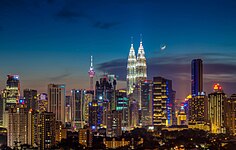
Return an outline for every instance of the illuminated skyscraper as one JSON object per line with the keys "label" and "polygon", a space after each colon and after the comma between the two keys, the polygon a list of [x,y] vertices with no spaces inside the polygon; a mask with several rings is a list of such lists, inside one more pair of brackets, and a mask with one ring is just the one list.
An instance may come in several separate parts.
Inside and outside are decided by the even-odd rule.
{"label": "illuminated skyscraper", "polygon": [[48,87],[48,112],[52,112],[55,113],[56,121],[61,121],[64,125],[65,123],[65,97],[66,99],[65,92],[65,85],[63,84],[49,84]]}
{"label": "illuminated skyscraper", "polygon": [[8,78],[6,83],[6,87],[3,92],[3,99],[5,103],[4,108],[6,111],[10,108],[15,106],[20,96],[20,88],[19,75],[7,75]]}
{"label": "illuminated skyscraper", "polygon": [[72,121],[72,127],[77,130],[83,128],[84,124],[85,124],[83,111],[84,109],[84,103],[85,95],[86,91],[84,90],[78,90],[72,89],[71,92],[71,113],[72,117],[71,115]]}
{"label": "illuminated skyscraper", "polygon": [[33,132],[34,134],[33,143],[37,145],[38,149],[42,150],[46,149],[50,149],[52,146],[56,144],[55,138],[56,134],[56,129],[55,114],[51,112],[38,112],[34,114],[33,121],[34,121],[33,125]]}
{"label": "illuminated skyscraper", "polygon": [[224,104],[226,100],[226,97],[225,92],[224,94],[222,88],[219,84],[215,84],[214,87],[214,92],[208,95],[208,101],[209,99],[208,106],[209,107],[208,110],[209,111],[208,113],[211,126],[211,132],[214,133],[225,133],[224,120]]}
{"label": "illuminated skyscraper", "polygon": [[135,51],[133,45],[133,43],[131,43],[131,46],[128,58],[127,69],[127,94],[130,95],[128,94],[133,93],[134,87],[134,86],[136,83],[136,58]]}
{"label": "illuminated skyscraper", "polygon": [[8,133],[8,146],[12,148],[16,146],[17,147],[21,145],[19,144],[31,144],[29,141],[31,136],[27,136],[31,134],[31,130],[29,130],[29,123],[30,123],[28,119],[28,113],[24,107],[23,105],[18,105],[13,108],[11,108],[8,110],[9,116]]}
{"label": "illuminated skyscraper", "polygon": [[200,59],[194,59],[195,60],[192,60],[191,67],[191,71],[192,73],[191,78],[192,86],[191,84],[192,88],[192,97],[199,95],[201,95],[201,94],[203,91],[203,67],[202,60]]}
{"label": "illuminated skyscraper", "polygon": [[91,55],[91,63],[90,68],[88,72],[90,79],[90,90],[94,90],[93,81],[94,75],[95,77],[95,72],[93,66],[93,58]]}
{"label": "illuminated skyscraper", "polygon": [[8,78],[6,83],[6,87],[3,91],[2,93],[3,107],[3,126],[7,128],[8,126],[8,119],[9,121],[8,114],[8,110],[15,107],[19,99],[20,95],[20,88],[19,75],[7,75],[7,79]]}
{"label": "illuminated skyscraper", "polygon": [[47,95],[46,93],[41,93],[37,95],[36,107],[36,111],[40,112],[44,112],[47,111],[48,102]]}
{"label": "illuminated skyscraper", "polygon": [[189,124],[203,124],[207,122],[207,96],[204,95],[206,94],[202,92],[200,96],[200,94],[191,98],[188,103],[189,103]]}
{"label": "illuminated skyscraper", "polygon": [[153,119],[153,123],[154,127],[161,126],[170,126],[173,124],[173,120],[175,120],[175,114],[174,116],[175,108],[174,102],[175,100],[175,93],[176,93],[172,88],[172,81],[161,77],[154,77],[153,80],[153,89],[152,87],[153,95]]}
{"label": "illuminated skyscraper", "polygon": [[138,51],[137,57],[136,70],[136,83],[140,84],[142,80],[143,81],[146,80],[147,76],[147,70],[146,61],[144,49],[142,44],[142,40],[141,38],[140,45]]}
{"label": "illuminated skyscraper", "polygon": [[122,129],[125,130],[128,126],[129,118],[128,114],[129,116],[129,100],[127,96],[127,92],[124,90],[116,90],[116,111],[122,111]]}

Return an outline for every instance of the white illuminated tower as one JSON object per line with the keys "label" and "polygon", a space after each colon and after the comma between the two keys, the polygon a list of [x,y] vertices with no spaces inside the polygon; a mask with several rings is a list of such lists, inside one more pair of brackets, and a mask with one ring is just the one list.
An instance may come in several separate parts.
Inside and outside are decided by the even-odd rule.
{"label": "white illuminated tower", "polygon": [[91,55],[91,64],[90,68],[88,72],[90,79],[90,90],[91,90],[95,89],[93,87],[93,79],[95,75],[95,72],[93,66],[93,58]]}
{"label": "white illuminated tower", "polygon": [[127,94],[133,93],[134,86],[136,83],[136,58],[135,51],[133,45],[133,43],[131,43],[131,47],[129,53],[127,67]]}
{"label": "white illuminated tower", "polygon": [[136,75],[136,80],[137,84],[140,84],[140,82],[146,80],[147,78],[147,70],[146,61],[144,49],[142,43],[142,35],[141,37],[140,45],[139,47],[137,57],[136,71],[137,77]]}

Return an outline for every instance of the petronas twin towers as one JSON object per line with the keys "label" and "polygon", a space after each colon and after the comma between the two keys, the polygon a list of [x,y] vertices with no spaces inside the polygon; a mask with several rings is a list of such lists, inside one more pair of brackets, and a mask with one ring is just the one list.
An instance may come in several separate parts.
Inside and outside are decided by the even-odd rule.
{"label": "petronas twin towers", "polygon": [[141,39],[140,44],[138,51],[137,57],[136,59],[135,51],[133,45],[133,43],[131,43],[131,46],[128,58],[127,69],[127,94],[129,94],[133,93],[134,87],[142,81],[146,80],[147,76],[147,70],[145,54],[144,49],[142,44],[142,40]]}

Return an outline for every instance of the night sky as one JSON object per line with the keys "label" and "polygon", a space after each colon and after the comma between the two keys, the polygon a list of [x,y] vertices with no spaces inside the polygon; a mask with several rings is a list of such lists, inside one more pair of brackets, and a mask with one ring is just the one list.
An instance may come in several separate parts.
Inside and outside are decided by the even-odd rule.
{"label": "night sky", "polygon": [[[118,87],[125,87],[126,67],[127,59],[130,47],[131,37],[133,35],[134,47],[137,53],[141,33],[143,36],[143,45],[146,53],[148,72],[148,77],[150,80],[154,76],[162,76],[169,79],[172,79],[174,88],[177,92],[177,99],[184,99],[190,92],[190,68],[191,60],[195,58],[199,58],[203,59],[204,65],[204,88],[207,93],[212,92],[212,84],[217,82],[221,84],[225,92],[229,95],[236,92],[236,0],[144,0],[38,0],[0,0],[0,87],[1,91],[5,87],[6,75],[10,73],[20,75],[21,89],[28,88],[36,89],[40,92],[46,92],[47,84],[52,83],[65,83],[68,91],[73,88],[89,88],[88,70],[90,65],[90,55],[93,55],[96,74],[96,80],[105,72],[118,74]],[[160,51],[160,45],[167,45],[167,49]]]}

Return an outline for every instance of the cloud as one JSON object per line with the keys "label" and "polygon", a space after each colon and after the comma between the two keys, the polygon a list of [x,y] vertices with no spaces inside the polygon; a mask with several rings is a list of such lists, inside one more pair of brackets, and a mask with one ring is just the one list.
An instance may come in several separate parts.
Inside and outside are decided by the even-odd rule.
{"label": "cloud", "polygon": [[72,74],[70,73],[65,73],[63,74],[49,78],[49,81],[60,81],[65,78],[70,76]]}
{"label": "cloud", "polygon": [[58,12],[56,13],[56,17],[63,19],[72,20],[79,19],[77,18],[82,18],[86,16],[83,12],[79,12],[75,11],[65,8],[62,9]]}
{"label": "cloud", "polygon": [[98,21],[94,23],[94,27],[101,29],[109,29],[114,27],[115,26],[119,25],[121,23],[115,22],[104,22]]}

